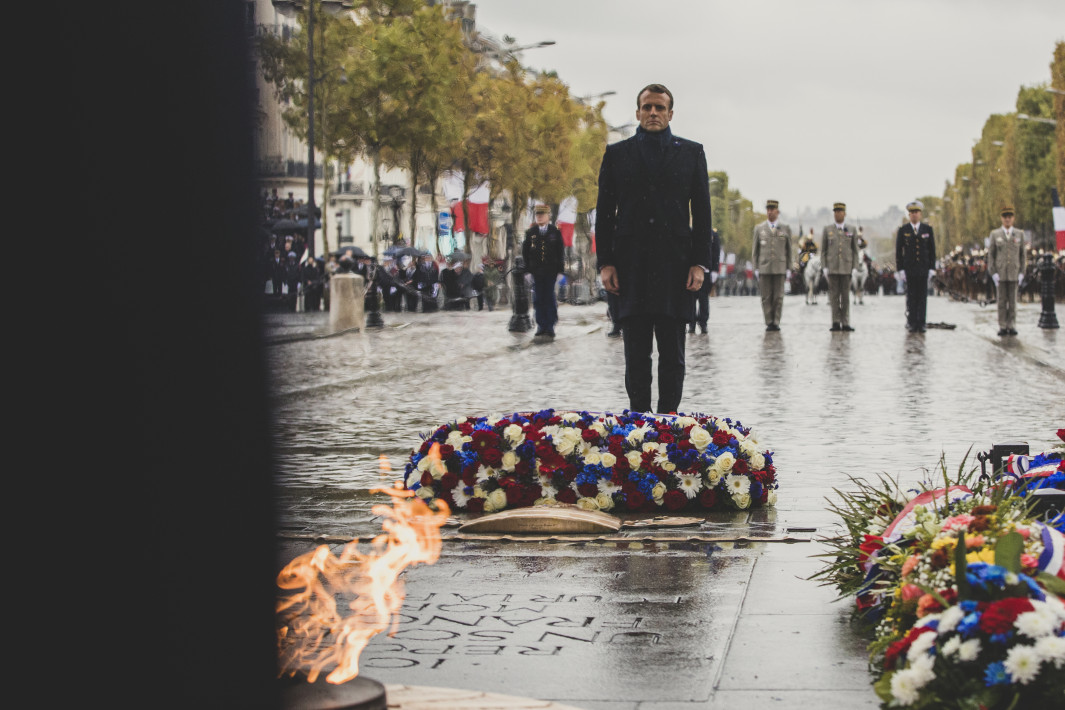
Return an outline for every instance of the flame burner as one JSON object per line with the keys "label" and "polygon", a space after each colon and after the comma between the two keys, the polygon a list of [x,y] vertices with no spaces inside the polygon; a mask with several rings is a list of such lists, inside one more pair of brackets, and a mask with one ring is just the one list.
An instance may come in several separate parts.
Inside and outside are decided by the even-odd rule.
{"label": "flame burner", "polygon": [[308,683],[304,676],[298,674],[294,677],[286,677],[279,680],[281,705],[284,710],[387,710],[385,687],[381,683],[362,676],[358,676],[342,684],[327,683],[321,676],[315,683]]}

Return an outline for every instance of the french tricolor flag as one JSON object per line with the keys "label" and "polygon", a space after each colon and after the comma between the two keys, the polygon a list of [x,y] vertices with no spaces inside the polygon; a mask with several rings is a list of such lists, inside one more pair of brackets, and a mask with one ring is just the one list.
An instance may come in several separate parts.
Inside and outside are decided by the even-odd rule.
{"label": "french tricolor flag", "polygon": [[1038,560],[1038,568],[1042,571],[1059,578],[1065,580],[1065,536],[1054,528],[1039,522],[1034,522],[1032,528],[1040,533],[1044,548]]}
{"label": "french tricolor flag", "polygon": [[[490,187],[488,182],[482,182],[474,187],[465,200],[466,210],[469,215],[470,231],[485,234],[489,233],[489,208]],[[443,177],[443,190],[445,197],[450,203],[453,220],[453,229],[455,233],[465,232],[465,221],[463,211],[463,181],[461,172],[450,171]]]}
{"label": "french tricolor flag", "polygon": [[573,243],[574,229],[577,216],[577,210],[578,204],[576,196],[569,196],[560,203],[556,221],[566,247],[571,247]]}
{"label": "french tricolor flag", "polygon": [[1065,209],[1060,202],[1058,192],[1056,188],[1052,188],[1053,210],[1053,221],[1056,237],[1056,250],[1060,251],[1065,249]]}

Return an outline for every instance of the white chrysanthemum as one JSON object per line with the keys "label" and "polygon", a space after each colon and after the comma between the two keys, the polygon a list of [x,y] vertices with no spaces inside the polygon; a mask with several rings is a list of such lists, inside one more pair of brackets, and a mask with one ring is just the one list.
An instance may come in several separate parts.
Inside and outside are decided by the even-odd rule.
{"label": "white chrysanthemum", "polygon": [[726,451],[716,458],[715,465],[724,475],[731,471],[736,459],[732,452]]}
{"label": "white chrysanthemum", "polygon": [[912,643],[907,653],[907,658],[913,661],[919,658],[923,655],[927,655],[927,651],[935,644],[936,638],[936,633],[928,632],[920,634]]}
{"label": "white chrysanthemum", "polygon": [[1057,620],[1054,613],[1046,606],[1035,600],[1033,604],[1035,610],[1019,614],[1014,623],[1015,628],[1022,634],[1034,639],[1049,635],[1054,631],[1057,624]]}
{"label": "white chrysanthemum", "polygon": [[1009,674],[1013,683],[1027,684],[1037,677],[1041,660],[1040,655],[1033,646],[1017,645],[1008,650],[1004,664],[1004,668]]}
{"label": "white chrysanthemum", "polygon": [[981,650],[981,645],[979,639],[974,638],[962,642],[958,650],[958,656],[961,661],[970,662],[976,660]]}
{"label": "white chrysanthemum", "polygon": [[747,476],[730,474],[725,477],[725,485],[730,494],[734,495],[749,493],[750,487],[750,480]]}
{"label": "white chrysanthemum", "polygon": [[688,499],[694,499],[702,487],[701,477],[697,474],[677,474],[678,484],[678,488],[685,494]]}
{"label": "white chrysanthemum", "polygon": [[662,499],[664,495],[668,490],[666,485],[660,481],[661,482],[656,483],[651,492],[653,498],[657,503],[661,503]]}
{"label": "white chrysanthemum", "polygon": [[494,477],[496,472],[492,468],[480,465],[477,470],[475,479],[477,483],[483,483],[493,477]]}
{"label": "white chrysanthemum", "polygon": [[646,424],[644,426],[637,427],[630,431],[626,438],[629,443],[634,445],[642,442],[645,436],[650,430],[650,426]]}
{"label": "white chrysanthemum", "polygon": [[601,454],[601,465],[607,468],[611,468],[616,464],[617,460],[615,455],[607,451]]}
{"label": "white chrysanthemum", "polygon": [[630,451],[624,455],[633,470],[637,470],[640,468],[642,461],[642,453],[638,451]]}
{"label": "white chrysanthemum", "polygon": [[764,469],[766,462],[763,454],[756,451],[749,455],[749,463],[751,468],[756,471]]}
{"label": "white chrysanthemum", "polygon": [[692,445],[696,447],[700,452],[705,451],[712,441],[712,435],[705,429],[699,426],[695,426],[690,429],[689,435],[689,439]]}
{"label": "white chrysanthemum", "polygon": [[733,493],[732,499],[739,509],[747,509],[751,503],[751,496],[747,493]]}
{"label": "white chrysanthemum", "polygon": [[607,511],[612,509],[615,504],[611,494],[601,492],[594,498],[600,510]]}
{"label": "white chrysanthemum", "polygon": [[621,486],[616,485],[609,479],[599,479],[597,482],[597,486],[600,493],[608,495],[612,495],[616,492],[621,490]]}
{"label": "white chrysanthemum", "polygon": [[1055,668],[1062,668],[1065,663],[1065,638],[1057,636],[1047,636],[1036,641],[1035,648],[1043,660],[1054,663]]}
{"label": "white chrysanthemum", "polygon": [[574,423],[580,421],[582,417],[579,413],[575,412],[568,412],[562,415],[562,420],[570,423]]}
{"label": "white chrysanthemum", "polygon": [[741,452],[749,456],[757,451],[755,444],[747,438],[740,438],[738,442],[738,447]]}
{"label": "white chrysanthemum", "polygon": [[464,492],[465,486],[460,482],[456,487],[452,489],[452,497],[455,502],[457,507],[462,508],[466,507],[468,501],[470,496],[469,496]]}
{"label": "white chrysanthemum", "polygon": [[512,423],[504,429],[503,433],[505,438],[513,445],[517,446],[524,442],[525,436],[523,431],[520,425]]}
{"label": "white chrysanthemum", "polygon": [[584,497],[579,497],[576,503],[577,507],[586,510],[595,511],[600,509],[596,498]]}
{"label": "white chrysanthemum", "polygon": [[890,686],[891,693],[896,704],[905,706],[914,704],[918,699],[920,689],[924,684],[920,682],[920,678],[918,673],[910,669],[904,669],[896,672],[892,675]]}
{"label": "white chrysanthemum", "polygon": [[552,485],[548,483],[542,483],[541,486],[541,497],[548,499],[555,499],[557,496],[558,490]]}
{"label": "white chrysanthemum", "polygon": [[[934,665],[935,657],[927,652],[927,649],[919,655],[913,655],[912,646],[907,656],[912,658],[909,665],[918,683],[922,686],[935,679]],[[931,633],[921,634],[921,637],[933,637],[936,635]]]}
{"label": "white chrysanthemum", "polygon": [[506,471],[513,471],[515,468],[519,460],[519,456],[513,451],[505,451],[502,456],[501,468]]}
{"label": "white chrysanthemum", "polygon": [[940,648],[940,653],[945,657],[950,657],[957,653],[961,644],[961,637],[954,635],[943,644]]}
{"label": "white chrysanthemum", "polygon": [[668,454],[664,452],[660,451],[655,454],[654,461],[655,465],[663,466],[669,462]]}
{"label": "white chrysanthemum", "polygon": [[950,631],[954,630],[959,622],[964,618],[965,613],[960,606],[955,605],[948,608],[940,615],[939,624],[937,630],[940,635]]}

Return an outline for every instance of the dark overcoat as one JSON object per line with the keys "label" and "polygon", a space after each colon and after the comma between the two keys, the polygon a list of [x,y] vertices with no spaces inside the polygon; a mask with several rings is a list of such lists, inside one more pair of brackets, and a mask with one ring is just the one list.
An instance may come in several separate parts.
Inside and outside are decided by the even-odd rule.
{"label": "dark overcoat", "polygon": [[608,146],[600,169],[595,230],[598,267],[614,266],[617,270],[620,293],[617,300],[619,320],[638,314],[663,314],[688,322],[694,322],[694,293],[686,289],[689,268],[693,266],[710,267],[711,215],[707,163],[702,145],[673,135],[666,145],[659,169],[653,171],[642,157],[638,135]]}
{"label": "dark overcoat", "polygon": [[935,268],[936,257],[934,235],[932,226],[924,222],[919,222],[916,232],[912,224],[908,221],[897,230],[896,245],[896,269],[908,271],[927,271]]}

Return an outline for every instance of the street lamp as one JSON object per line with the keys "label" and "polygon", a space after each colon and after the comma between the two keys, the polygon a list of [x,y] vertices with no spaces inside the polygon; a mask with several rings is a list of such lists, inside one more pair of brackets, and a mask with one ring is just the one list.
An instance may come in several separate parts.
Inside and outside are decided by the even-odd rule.
{"label": "street lamp", "polygon": [[[314,137],[314,90],[315,78],[313,41],[314,31],[314,10],[315,0],[272,0],[274,7],[285,17],[297,17],[305,8],[307,16],[306,26],[308,55],[308,81],[307,85],[308,105],[308,131],[307,135],[308,151],[308,209],[307,240],[308,258],[314,258],[314,236],[316,228],[315,182]],[[354,0],[317,0],[324,10],[333,15],[352,8]]]}
{"label": "street lamp", "polygon": [[[400,208],[405,203],[404,194],[404,190],[401,186],[393,184],[381,189],[379,196],[380,203],[391,206],[394,228],[394,233],[391,238],[392,244],[398,243],[400,223]],[[384,238],[388,240],[387,230]],[[413,240],[410,245],[413,246]]]}

